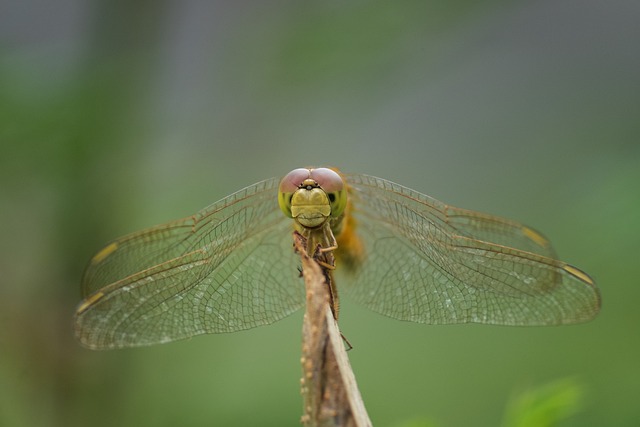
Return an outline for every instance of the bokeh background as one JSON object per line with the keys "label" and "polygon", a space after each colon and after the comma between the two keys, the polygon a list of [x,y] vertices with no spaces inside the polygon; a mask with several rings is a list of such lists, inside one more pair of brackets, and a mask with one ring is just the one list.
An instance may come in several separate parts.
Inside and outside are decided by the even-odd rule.
{"label": "bokeh background", "polygon": [[72,337],[72,316],[80,297],[79,283],[86,261],[106,242],[125,233],[187,215],[251,183],[306,165],[332,165],[393,180],[454,205],[513,218],[546,232],[563,259],[591,273],[603,291],[603,310],[595,322],[559,328],[513,328],[470,325],[436,327],[404,323],[381,317],[343,299],[341,327],[355,347],[349,356],[374,425],[501,426],[510,403],[519,393],[561,380],[578,385],[580,408],[560,426],[637,426],[640,422],[640,284],[640,3],[636,1],[352,1],[136,1],[31,0],[0,2],[0,426],[199,426],[298,425],[303,403],[299,394],[301,312],[273,325],[241,333],[201,337],[172,344],[132,350],[94,352],[81,348]]}

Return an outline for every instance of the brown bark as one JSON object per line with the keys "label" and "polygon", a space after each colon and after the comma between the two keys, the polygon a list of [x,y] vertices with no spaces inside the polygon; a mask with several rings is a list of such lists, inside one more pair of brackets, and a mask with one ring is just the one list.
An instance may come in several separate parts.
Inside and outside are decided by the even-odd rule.
{"label": "brown bark", "polygon": [[306,294],[306,308],[303,327],[302,363],[303,375],[301,382],[304,405],[304,414],[301,421],[306,426],[351,426],[362,427],[371,426],[371,422],[366,411],[351,368],[340,332],[330,306],[330,285],[326,282],[332,279],[314,259],[309,257],[305,249],[306,243],[301,235],[294,233],[294,243],[302,262],[302,274],[305,282]]}

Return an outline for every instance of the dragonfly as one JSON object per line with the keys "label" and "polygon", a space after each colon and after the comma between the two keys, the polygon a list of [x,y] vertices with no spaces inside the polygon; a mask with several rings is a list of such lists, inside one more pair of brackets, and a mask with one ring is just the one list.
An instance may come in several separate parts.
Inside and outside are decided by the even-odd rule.
{"label": "dragonfly", "polygon": [[[560,260],[548,240],[539,232],[518,222],[496,216],[450,206],[424,194],[375,176],[343,173],[329,168],[298,168],[281,178],[266,179],[237,192],[188,217],[127,235],[106,245],[92,257],[82,277],[82,301],[75,312],[75,334],[82,345],[92,349],[110,349],[151,345],[189,338],[200,334],[236,332],[275,322],[300,309],[305,303],[305,292],[299,269],[299,259],[292,247],[292,231],[297,231],[307,239],[307,251],[316,255],[327,270],[335,273],[341,293],[376,312],[398,320],[429,324],[473,323],[522,326],[559,325],[585,322],[597,316],[602,299],[593,279],[587,273]],[[335,301],[334,314],[337,319],[337,289],[332,285]]]}

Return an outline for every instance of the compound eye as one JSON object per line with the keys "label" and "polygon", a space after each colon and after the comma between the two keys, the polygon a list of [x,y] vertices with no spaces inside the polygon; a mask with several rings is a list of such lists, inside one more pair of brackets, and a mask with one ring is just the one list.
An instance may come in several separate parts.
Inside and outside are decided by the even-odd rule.
{"label": "compound eye", "polygon": [[281,181],[279,187],[279,192],[294,193],[300,186],[304,180],[308,179],[311,175],[311,170],[304,168],[298,168],[288,173]]}
{"label": "compound eye", "polygon": [[291,207],[291,200],[293,196],[305,179],[310,178],[310,170],[305,168],[298,168],[288,173],[281,181],[279,185],[278,196],[278,201],[280,208],[286,216],[292,218]]}
{"label": "compound eye", "polygon": [[323,189],[328,196],[331,208],[331,217],[338,217],[343,213],[347,203],[347,193],[341,176],[336,172],[327,168],[319,168],[317,169],[311,169],[311,178]]}
{"label": "compound eye", "polygon": [[326,168],[318,168],[310,170],[310,178],[317,182],[320,187],[327,193],[343,190],[344,185],[342,179],[338,173],[330,169]]}

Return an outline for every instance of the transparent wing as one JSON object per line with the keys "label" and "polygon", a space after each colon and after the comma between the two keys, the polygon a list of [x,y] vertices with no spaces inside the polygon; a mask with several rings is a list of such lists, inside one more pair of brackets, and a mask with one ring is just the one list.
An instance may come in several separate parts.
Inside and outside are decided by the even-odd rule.
{"label": "transparent wing", "polygon": [[542,325],[576,323],[590,319],[599,311],[600,299],[597,289],[588,274],[557,259],[551,245],[541,234],[516,222],[488,215],[451,207],[427,196],[382,179],[361,175],[345,175],[350,188],[357,233],[363,241],[364,252],[362,267],[338,283],[352,297],[373,310],[397,319],[432,324],[462,323],[471,322],[510,325]]}
{"label": "transparent wing", "polygon": [[218,202],[190,217],[126,236],[109,244],[92,259],[85,273],[82,286],[85,298],[76,313],[76,335],[85,346],[98,349],[138,346],[171,341],[205,333],[233,332],[275,322],[304,305],[304,286],[300,279],[292,243],[292,224],[280,211],[277,205],[277,179],[271,179],[246,188]]}

